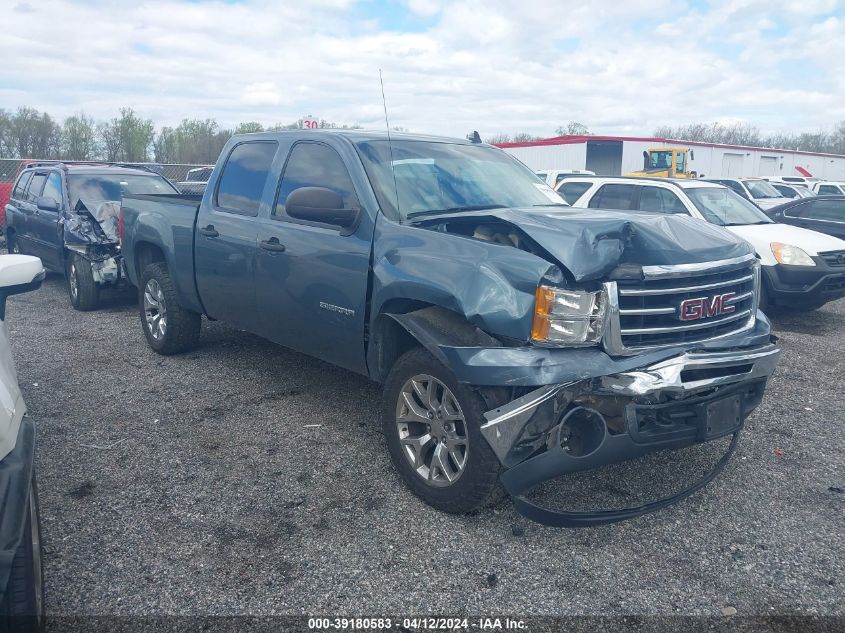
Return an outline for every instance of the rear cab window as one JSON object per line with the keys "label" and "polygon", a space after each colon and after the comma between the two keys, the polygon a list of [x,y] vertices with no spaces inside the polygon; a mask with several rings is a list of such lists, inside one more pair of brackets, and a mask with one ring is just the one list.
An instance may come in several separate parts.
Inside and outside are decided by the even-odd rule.
{"label": "rear cab window", "polygon": [[263,193],[278,146],[275,141],[250,141],[240,143],[233,148],[229,155],[218,183],[215,195],[215,206],[221,211],[253,216],[258,214]]}
{"label": "rear cab window", "polygon": [[834,185],[820,185],[817,192],[821,195],[838,195],[842,193],[838,187]]}

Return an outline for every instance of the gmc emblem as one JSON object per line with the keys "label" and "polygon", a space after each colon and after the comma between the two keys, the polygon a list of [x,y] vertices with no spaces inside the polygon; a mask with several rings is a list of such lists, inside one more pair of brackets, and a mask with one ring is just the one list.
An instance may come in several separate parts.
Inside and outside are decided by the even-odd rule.
{"label": "gmc emblem", "polygon": [[680,320],[685,321],[697,320],[707,318],[728,314],[735,312],[736,308],[731,302],[736,296],[736,293],[732,292],[710,297],[689,299],[682,301],[680,305]]}

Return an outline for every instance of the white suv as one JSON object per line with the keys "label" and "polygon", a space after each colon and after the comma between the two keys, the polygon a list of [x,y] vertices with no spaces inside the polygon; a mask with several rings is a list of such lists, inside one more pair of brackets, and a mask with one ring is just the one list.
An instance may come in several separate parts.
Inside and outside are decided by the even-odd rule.
{"label": "white suv", "polygon": [[812,183],[811,189],[815,194],[820,196],[831,195],[845,195],[845,182],[837,181],[821,181]]}
{"label": "white suv", "polygon": [[784,224],[776,224],[761,210],[726,187],[705,180],[632,178],[620,177],[580,177],[563,180],[557,191],[566,199],[575,198],[572,206],[590,208],[686,215],[724,227],[747,241],[754,247],[761,262],[764,282],[761,303],[805,309],[815,309],[830,301],[845,296],[845,264],[840,264],[839,254],[845,256],[845,241],[814,231]]}

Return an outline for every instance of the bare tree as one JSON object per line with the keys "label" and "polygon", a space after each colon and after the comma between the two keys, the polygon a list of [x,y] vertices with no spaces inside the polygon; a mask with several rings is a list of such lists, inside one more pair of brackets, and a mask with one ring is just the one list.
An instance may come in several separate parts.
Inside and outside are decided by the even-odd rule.
{"label": "bare tree", "polygon": [[579,122],[571,121],[565,126],[559,126],[556,130],[556,134],[561,135],[591,135],[591,133],[587,126]]}

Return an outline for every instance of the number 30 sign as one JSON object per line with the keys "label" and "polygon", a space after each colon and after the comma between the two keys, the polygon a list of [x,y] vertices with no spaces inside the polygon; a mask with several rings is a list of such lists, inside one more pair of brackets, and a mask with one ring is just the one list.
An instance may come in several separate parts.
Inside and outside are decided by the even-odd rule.
{"label": "number 30 sign", "polygon": [[303,127],[306,129],[319,129],[319,120],[312,118],[303,118]]}

